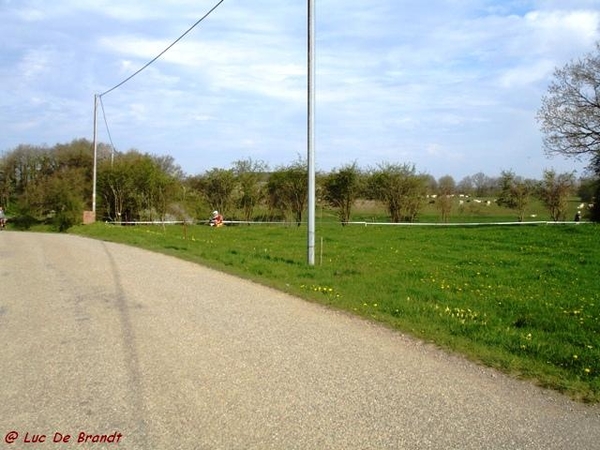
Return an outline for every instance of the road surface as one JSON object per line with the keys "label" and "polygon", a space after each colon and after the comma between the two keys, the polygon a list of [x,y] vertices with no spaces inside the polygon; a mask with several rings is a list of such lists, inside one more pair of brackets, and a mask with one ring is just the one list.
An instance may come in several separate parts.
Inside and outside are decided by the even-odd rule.
{"label": "road surface", "polygon": [[21,449],[117,448],[122,449],[526,449],[600,449],[600,409],[571,402],[563,396],[509,378],[372,323],[304,301],[246,281],[169,257],[125,246],[67,235],[5,232],[0,232],[0,450]]}

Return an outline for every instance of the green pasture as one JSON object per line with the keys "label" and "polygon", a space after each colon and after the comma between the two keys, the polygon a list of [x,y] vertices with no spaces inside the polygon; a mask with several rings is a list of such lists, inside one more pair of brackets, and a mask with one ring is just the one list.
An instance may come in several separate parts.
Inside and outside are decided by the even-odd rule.
{"label": "green pasture", "polygon": [[[454,196],[449,217],[449,223],[468,223],[511,222],[518,221],[518,212],[498,205],[495,197],[485,197],[479,198]],[[390,222],[389,215],[382,206],[380,202],[367,200],[358,200],[352,211],[351,221],[384,222]],[[539,199],[531,198],[530,202],[525,210],[524,222],[540,221],[550,221],[551,217],[547,209]],[[436,200],[430,198],[424,202],[424,206],[417,217],[417,222],[424,223],[441,223],[441,214]],[[588,208],[578,208],[582,203],[578,197],[573,197],[568,200],[565,220],[572,221],[577,211],[581,211],[584,218],[590,213]],[[335,211],[321,205],[317,208],[316,215],[317,221],[321,220],[326,222],[337,219]]]}
{"label": "green pasture", "polygon": [[307,228],[288,225],[237,225],[217,229],[199,225],[116,226],[99,223],[73,228],[71,232],[96,238],[129,244],[172,255],[250,279],[286,292],[376,321],[515,376],[531,380],[540,385],[561,391],[581,401],[600,402],[600,227],[589,223],[567,224],[463,227],[377,226],[342,225],[317,218],[316,241],[316,266],[307,266]]}

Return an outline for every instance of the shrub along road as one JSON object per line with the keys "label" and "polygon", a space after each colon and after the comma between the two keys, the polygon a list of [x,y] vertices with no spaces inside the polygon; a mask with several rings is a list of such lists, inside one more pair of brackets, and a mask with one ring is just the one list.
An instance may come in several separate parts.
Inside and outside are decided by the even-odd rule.
{"label": "shrub along road", "polygon": [[125,246],[67,235],[3,232],[0,236],[0,343],[1,374],[0,381],[0,448],[23,448],[27,442],[66,447],[87,440],[82,446],[102,448],[144,449],[157,448],[202,449],[516,449],[593,449],[600,443],[600,408],[575,403],[563,396],[509,378],[372,323],[315,305],[261,286],[170,257]]}

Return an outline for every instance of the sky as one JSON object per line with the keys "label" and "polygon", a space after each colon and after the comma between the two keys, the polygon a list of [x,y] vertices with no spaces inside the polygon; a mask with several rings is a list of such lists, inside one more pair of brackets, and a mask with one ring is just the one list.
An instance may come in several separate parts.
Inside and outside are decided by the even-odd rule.
{"label": "sky", "polygon": [[[330,171],[354,163],[365,170],[383,163],[414,164],[417,171],[440,177],[451,174],[456,181],[479,172],[495,177],[507,169],[521,176],[540,179],[545,169],[582,174],[588,162],[545,156],[537,114],[555,69],[594,51],[600,38],[600,0],[316,0],[315,162],[318,171]],[[215,168],[230,168],[235,161],[250,159],[267,163],[272,170],[307,157],[307,0],[224,0],[221,5],[153,64],[120,87],[101,96],[98,114],[98,141],[113,144],[118,151],[136,150],[160,156],[170,155],[189,176]],[[154,58],[217,4],[217,0],[0,0],[0,152],[10,151],[21,144],[51,146],[81,138],[92,140],[94,95],[106,93]]]}

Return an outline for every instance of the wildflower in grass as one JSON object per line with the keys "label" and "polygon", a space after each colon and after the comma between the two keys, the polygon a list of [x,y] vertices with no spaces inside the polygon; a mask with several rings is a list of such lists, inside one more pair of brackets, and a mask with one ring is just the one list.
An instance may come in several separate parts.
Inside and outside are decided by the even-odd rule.
{"label": "wildflower in grass", "polygon": [[591,369],[589,368],[585,368],[584,371],[586,374],[590,374],[591,373]]}
{"label": "wildflower in grass", "polygon": [[464,325],[470,324],[487,325],[486,314],[480,315],[479,313],[468,308],[466,310],[461,308],[451,308],[447,306],[444,311],[446,315],[457,320]]}
{"label": "wildflower in grass", "polygon": [[335,292],[333,288],[314,285],[309,286],[305,285],[300,285],[301,290],[302,289],[306,289],[310,290],[314,292],[319,292],[325,295],[330,296],[337,298],[340,298],[340,294]]}

